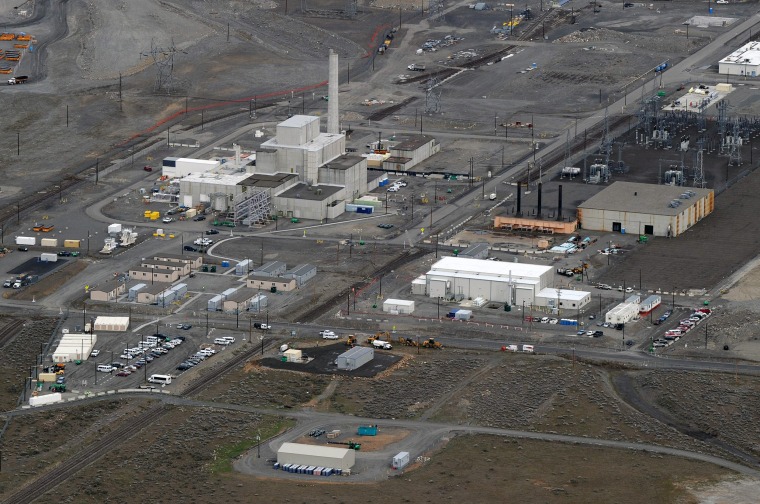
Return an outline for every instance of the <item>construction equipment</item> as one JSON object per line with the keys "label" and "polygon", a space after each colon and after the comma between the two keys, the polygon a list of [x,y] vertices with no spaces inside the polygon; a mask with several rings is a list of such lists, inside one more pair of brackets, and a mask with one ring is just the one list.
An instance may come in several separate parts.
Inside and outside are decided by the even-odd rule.
{"label": "construction equipment", "polygon": [[391,341],[392,339],[392,335],[387,331],[377,331],[374,336],[372,336],[368,337],[367,342],[368,344],[372,344],[375,340],[380,339],[378,340]]}
{"label": "construction equipment", "polygon": [[345,345],[347,346],[354,347],[356,344],[357,340],[355,336],[353,335],[348,335],[347,339],[345,341]]}
{"label": "construction equipment", "polygon": [[66,385],[64,384],[54,384],[49,387],[49,391],[50,390],[54,392],[66,392]]}
{"label": "construction equipment", "polygon": [[438,349],[442,349],[443,345],[439,342],[435,341],[434,338],[429,338],[429,339],[425,341],[420,345],[424,348]]}

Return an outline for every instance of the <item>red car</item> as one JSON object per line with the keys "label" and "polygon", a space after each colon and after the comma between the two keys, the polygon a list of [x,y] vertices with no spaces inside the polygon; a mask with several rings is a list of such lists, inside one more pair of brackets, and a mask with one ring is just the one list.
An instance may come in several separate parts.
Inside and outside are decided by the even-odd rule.
{"label": "red car", "polygon": [[120,370],[122,371],[118,372],[116,376],[118,376],[125,377],[131,375],[131,372],[127,370]]}
{"label": "red car", "polygon": [[154,169],[150,166],[144,166],[143,170],[148,172],[152,172],[153,170]]}

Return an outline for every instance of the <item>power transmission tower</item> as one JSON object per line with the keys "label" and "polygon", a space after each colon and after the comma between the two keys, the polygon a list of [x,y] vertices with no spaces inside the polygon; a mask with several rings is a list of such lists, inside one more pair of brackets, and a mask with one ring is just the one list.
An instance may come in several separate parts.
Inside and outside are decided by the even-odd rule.
{"label": "power transmission tower", "polygon": [[[167,48],[163,48],[155,45],[154,40],[151,40],[151,47],[149,52],[140,54],[140,58],[150,58],[156,69],[156,77],[154,85],[154,92],[160,92],[164,91],[170,95],[176,86],[175,78],[173,73],[174,67],[174,57],[178,50],[175,46],[172,38],[171,45]],[[178,51],[185,54],[187,54],[183,51]]]}

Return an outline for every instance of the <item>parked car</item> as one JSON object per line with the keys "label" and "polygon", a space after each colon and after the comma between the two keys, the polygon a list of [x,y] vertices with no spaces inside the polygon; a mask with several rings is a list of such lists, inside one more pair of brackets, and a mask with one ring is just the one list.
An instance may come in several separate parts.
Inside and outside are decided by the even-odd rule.
{"label": "parked car", "polygon": [[205,232],[206,235],[212,235],[219,234],[219,231],[215,229],[210,229]]}
{"label": "parked car", "polygon": [[184,248],[185,251],[196,252],[199,250],[197,248],[190,245],[185,245]]}
{"label": "parked car", "polygon": [[173,217],[167,216],[162,219],[163,224],[164,223],[170,223],[174,221]]}
{"label": "parked car", "polygon": [[206,220],[206,216],[202,215],[198,215],[192,219],[195,221],[202,221]]}
{"label": "parked car", "polygon": [[28,247],[24,246],[21,246],[17,247],[17,250],[21,252],[27,252],[29,250]]}
{"label": "parked car", "polygon": [[71,252],[69,251],[67,251],[63,250],[65,251],[60,251],[56,254],[59,256],[63,257],[67,257],[71,256]]}
{"label": "parked car", "polygon": [[90,355],[92,356],[90,357],[96,357],[100,354],[100,350],[96,349],[93,349]]}
{"label": "parked car", "polygon": [[143,170],[147,172],[152,172],[153,170],[154,169],[150,166],[145,166],[144,165]]}
{"label": "parked car", "polygon": [[338,339],[338,335],[333,331],[331,330],[324,330],[319,332],[320,336],[324,339],[334,340]]}

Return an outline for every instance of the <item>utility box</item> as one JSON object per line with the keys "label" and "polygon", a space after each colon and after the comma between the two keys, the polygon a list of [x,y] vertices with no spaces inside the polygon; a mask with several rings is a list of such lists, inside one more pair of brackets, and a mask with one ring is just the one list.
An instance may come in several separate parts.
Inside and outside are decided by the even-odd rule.
{"label": "utility box", "polygon": [[302,362],[302,351],[297,349],[287,349],[283,354],[287,362],[298,362],[298,363]]}
{"label": "utility box", "polygon": [[398,470],[402,469],[409,463],[410,457],[409,452],[401,452],[394,456],[391,465],[393,469]]}

